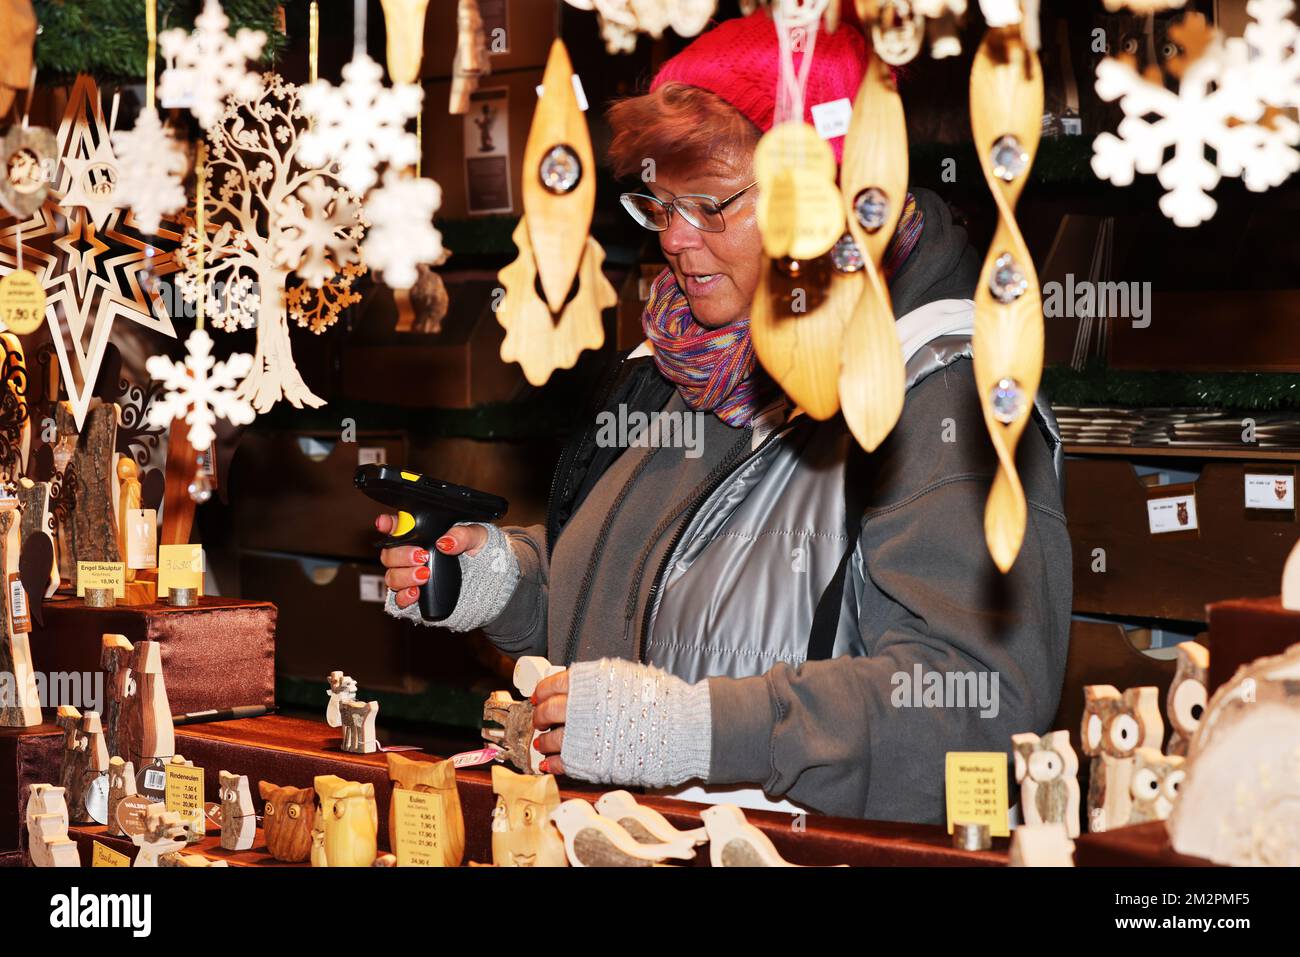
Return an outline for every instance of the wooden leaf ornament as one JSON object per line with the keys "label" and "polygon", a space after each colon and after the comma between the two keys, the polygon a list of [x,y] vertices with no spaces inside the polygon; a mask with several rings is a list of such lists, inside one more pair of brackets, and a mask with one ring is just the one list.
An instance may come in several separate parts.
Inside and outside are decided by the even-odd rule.
{"label": "wooden leaf ornament", "polygon": [[617,292],[603,274],[604,251],[596,241],[588,237],[578,273],[578,288],[573,300],[562,306],[558,319],[536,293],[537,267],[525,217],[517,226],[513,238],[519,249],[519,257],[498,274],[505,293],[497,312],[498,320],[507,331],[500,352],[503,362],[519,362],[529,383],[539,386],[546,382],[555,369],[572,368],[583,349],[599,349],[604,340],[602,311],[617,304]]}
{"label": "wooden leaf ornament", "polygon": [[844,233],[844,214],[835,185],[836,161],[830,146],[810,125],[800,121],[780,123],[763,136],[755,150],[754,171],[758,186],[757,217],[766,255],[773,259],[788,257],[803,261],[827,254]]}
{"label": "wooden leaf ornament", "polygon": [[423,39],[428,0],[381,0],[386,30],[386,61],[390,77],[395,84],[409,84],[417,82],[423,54]]}
{"label": "wooden leaf ornament", "polygon": [[1026,183],[1039,141],[1043,106],[1043,80],[1037,56],[1024,43],[1017,26],[989,29],[974,58],[970,84],[973,138],[980,161],[998,210],[998,224],[978,282],[975,298],[974,374],[985,421],[1000,462],[984,512],[986,542],[996,565],[1004,573],[1012,567],[1023,541],[1027,516],[1024,492],[1015,467],[1015,449],[1032,411],[1042,372],[1044,335],[1040,290],[1031,257],[1015,221],[1015,205]]}
{"label": "wooden leaf ornament", "polygon": [[903,106],[887,64],[876,58],[867,70],[856,101],[845,144],[841,182],[850,233],[863,256],[865,283],[843,338],[838,390],[845,420],[860,445],[868,452],[875,450],[896,424],[903,406],[905,370],[891,301],[881,264],[906,202],[908,171],[908,148]]}
{"label": "wooden leaf ornament", "polygon": [[799,263],[800,275],[791,275],[788,262],[770,261],[762,271],[751,309],[750,332],[756,355],[769,374],[801,409],[814,419],[826,420],[840,409],[838,382],[841,350],[845,329],[862,293],[864,281],[862,271],[845,272],[835,268],[828,256]]}
{"label": "wooden leaf ornament", "polygon": [[572,83],[573,69],[564,43],[557,39],[552,45],[543,80],[543,92],[537,106],[523,156],[523,206],[528,235],[545,299],[554,315],[562,312],[583,258],[595,202],[595,166],[589,132]]}

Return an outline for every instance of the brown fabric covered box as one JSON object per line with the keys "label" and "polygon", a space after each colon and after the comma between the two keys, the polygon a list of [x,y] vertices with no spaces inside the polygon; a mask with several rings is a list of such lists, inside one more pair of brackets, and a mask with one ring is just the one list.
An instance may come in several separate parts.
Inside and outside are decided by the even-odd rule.
{"label": "brown fabric covered box", "polygon": [[56,725],[48,723],[29,728],[0,728],[0,854],[20,851],[26,844],[25,813],[27,794],[31,784],[43,782],[58,784],[62,750],[62,733]]}
{"label": "brown fabric covered box", "polygon": [[1109,831],[1083,834],[1076,840],[1075,866],[1119,867],[1123,866],[1146,867],[1211,867],[1213,863],[1202,858],[1180,854],[1172,849],[1164,821],[1153,821]]}
{"label": "brown fabric covered box", "polygon": [[1300,612],[1282,608],[1280,595],[1269,598],[1242,598],[1214,603],[1208,607],[1210,660],[1208,676],[1208,689],[1210,693],[1232,678],[1239,667],[1262,657],[1280,654],[1293,645],[1300,642]]}
{"label": "brown fabric covered box", "polygon": [[[161,643],[164,679],[173,714],[248,705],[274,706],[274,672],[277,608],[268,602],[212,597],[201,598],[197,607],[178,608],[163,604],[88,608],[80,598],[57,596],[44,602],[44,627],[33,626],[30,642],[34,669],[41,672],[99,671],[103,633],[120,633],[133,643],[148,639]],[[48,707],[60,702],[42,702]]]}

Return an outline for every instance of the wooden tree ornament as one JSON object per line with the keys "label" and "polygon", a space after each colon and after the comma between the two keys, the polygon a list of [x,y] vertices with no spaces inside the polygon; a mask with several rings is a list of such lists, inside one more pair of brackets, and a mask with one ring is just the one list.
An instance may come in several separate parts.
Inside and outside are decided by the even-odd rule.
{"label": "wooden tree ornament", "polygon": [[65,529],[71,550],[70,567],[72,585],[76,585],[77,562],[115,562],[119,560],[118,535],[116,514],[118,491],[115,463],[116,430],[119,411],[117,405],[99,404],[89,409],[83,428],[77,428],[73,409],[69,403],[60,403],[56,415],[56,428],[61,439],[75,435],[75,445],[70,464],[74,478],[73,494],[76,505],[72,512],[70,527]]}
{"label": "wooden tree ornament", "polygon": [[1078,837],[1080,830],[1080,792],[1078,778],[1078,759],[1070,743],[1068,731],[1059,730],[1040,737],[1032,732],[1012,735],[1013,753],[1016,780],[1021,786],[1021,814],[1028,824],[1059,823],[1064,825],[1070,838]]}
{"label": "wooden tree ornament", "polygon": [[162,671],[162,648],[157,642],[145,640],[136,643],[132,668],[139,702],[141,726],[140,761],[141,771],[145,771],[150,764],[165,761],[175,754],[174,726]]}
{"label": "wooden tree ornament", "polygon": [[54,546],[54,525],[51,507],[51,483],[47,481],[34,482],[24,478],[19,480],[17,494],[22,515],[20,525],[21,554],[20,559],[20,575],[34,622],[42,624],[42,599],[53,595],[60,582],[57,559]]}
{"label": "wooden tree ornament", "polygon": [[865,75],[845,142],[842,182],[849,229],[864,259],[865,284],[844,335],[839,389],[845,420],[860,445],[868,452],[874,451],[897,423],[903,404],[905,369],[892,305],[882,262],[905,205],[908,175],[908,146],[903,106],[887,64],[874,58]]}
{"label": "wooden tree ornament", "polygon": [[31,727],[41,723],[40,702],[33,669],[28,632],[30,627],[26,617],[15,614],[14,599],[15,591],[10,583],[16,581],[19,573],[20,533],[20,518],[17,508],[0,509],[0,568],[4,569],[4,586],[0,592],[0,693],[0,727]]}
{"label": "wooden tree ornament", "polygon": [[1015,448],[1033,412],[1043,365],[1044,332],[1040,292],[1032,258],[1015,221],[1015,205],[1026,183],[1040,137],[1043,106],[1043,80],[1037,55],[1026,45],[1017,26],[988,29],[974,59],[969,86],[974,144],[998,211],[998,223],[975,294],[974,373],[984,418],[1000,463],[986,505],[984,525],[987,545],[995,564],[1005,574],[1014,563],[1024,538],[1028,509],[1015,463]]}
{"label": "wooden tree ornament", "polygon": [[82,796],[82,784],[88,764],[89,755],[82,727],[82,713],[73,705],[60,705],[56,710],[55,722],[62,732],[62,750],[59,781],[71,820],[80,817],[84,807]]}
{"label": "wooden tree ornament", "polygon": [[[514,236],[520,255],[498,275],[506,293],[496,314],[507,334],[500,353],[504,361],[520,363],[530,384],[542,385],[555,369],[571,367],[583,349],[599,348],[604,339],[600,313],[617,302],[617,293],[602,274],[603,250],[588,234],[595,201],[595,167],[589,133],[572,84],[573,70],[565,45],[557,39],[550,50],[542,91],[523,156],[523,215]],[[539,300],[535,289],[539,283],[543,294]]]}
{"label": "wooden tree ornament", "polygon": [[465,829],[462,810],[456,783],[455,766],[451,759],[435,762],[413,760],[394,753],[387,753],[388,773],[392,788],[388,821],[390,847],[400,855],[400,835],[398,827],[398,791],[405,790],[429,794],[441,805],[442,831],[437,835],[439,843],[433,851],[434,858],[444,867],[459,867],[463,859],[465,844]]}
{"label": "wooden tree ornament", "polygon": [[107,678],[107,692],[104,717],[105,736],[108,752],[134,762],[139,756],[140,738],[139,709],[132,704],[139,704],[138,691],[132,678],[131,670],[134,659],[134,646],[124,635],[111,633],[102,635],[100,666]]}

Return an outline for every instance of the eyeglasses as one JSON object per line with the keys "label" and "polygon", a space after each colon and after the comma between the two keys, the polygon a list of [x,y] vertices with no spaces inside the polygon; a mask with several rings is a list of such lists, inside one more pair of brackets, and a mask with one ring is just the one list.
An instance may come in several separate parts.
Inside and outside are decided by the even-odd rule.
{"label": "eyeglasses", "polygon": [[700,194],[680,195],[666,202],[652,195],[635,193],[623,193],[620,198],[622,205],[639,225],[652,231],[661,232],[668,229],[675,209],[690,224],[701,231],[712,232],[722,232],[726,228],[722,210],[756,185],[756,181],[720,201],[711,196]]}

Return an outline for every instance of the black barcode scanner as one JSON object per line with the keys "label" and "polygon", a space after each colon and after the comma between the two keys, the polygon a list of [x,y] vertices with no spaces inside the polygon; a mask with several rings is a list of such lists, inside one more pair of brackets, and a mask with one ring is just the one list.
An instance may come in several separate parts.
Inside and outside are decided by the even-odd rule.
{"label": "black barcode scanner", "polygon": [[422,617],[428,621],[439,621],[448,617],[454,609],[459,596],[461,575],[458,557],[445,554],[435,548],[433,544],[457,522],[489,522],[500,518],[508,509],[508,502],[500,497],[386,465],[369,464],[358,467],[354,477],[356,487],[379,503],[398,510],[396,527],[388,538],[379,543],[380,549],[413,544],[424,548],[432,554],[430,579],[420,587],[419,606]]}

